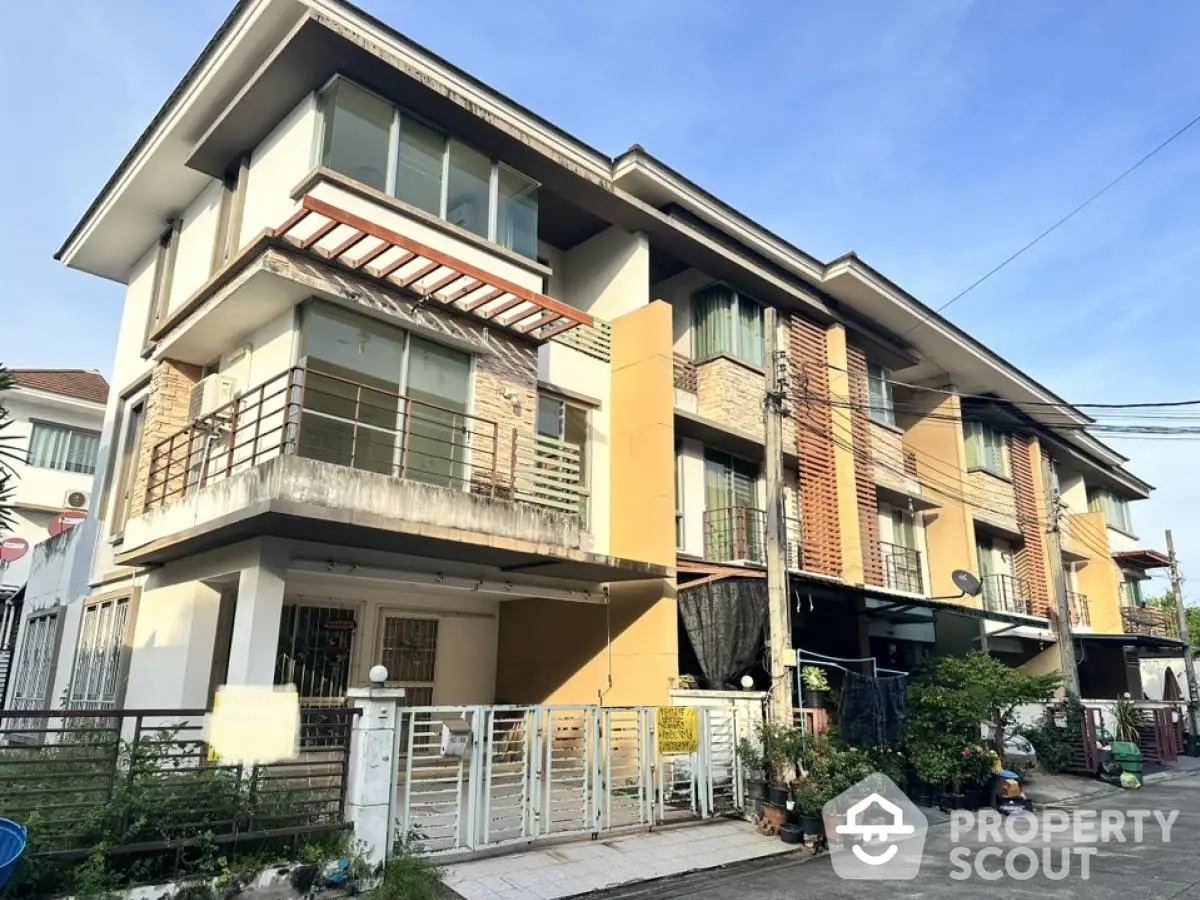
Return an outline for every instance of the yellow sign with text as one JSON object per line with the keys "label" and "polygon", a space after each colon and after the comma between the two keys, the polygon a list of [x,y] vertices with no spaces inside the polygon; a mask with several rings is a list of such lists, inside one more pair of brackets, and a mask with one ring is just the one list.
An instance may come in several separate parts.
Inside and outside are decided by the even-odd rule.
{"label": "yellow sign with text", "polygon": [[697,753],[699,742],[699,724],[698,709],[693,707],[658,707],[656,718],[656,732],[658,753],[665,754]]}

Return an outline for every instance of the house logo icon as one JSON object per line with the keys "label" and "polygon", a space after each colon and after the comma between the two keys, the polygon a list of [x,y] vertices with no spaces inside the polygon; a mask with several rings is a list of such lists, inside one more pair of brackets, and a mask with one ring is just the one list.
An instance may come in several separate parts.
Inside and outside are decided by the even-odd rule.
{"label": "house logo icon", "polygon": [[923,852],[927,821],[924,815],[889,778],[879,773],[874,773],[827,803],[823,810],[826,832],[829,836],[831,862],[840,877],[852,880],[910,880],[918,874]]}

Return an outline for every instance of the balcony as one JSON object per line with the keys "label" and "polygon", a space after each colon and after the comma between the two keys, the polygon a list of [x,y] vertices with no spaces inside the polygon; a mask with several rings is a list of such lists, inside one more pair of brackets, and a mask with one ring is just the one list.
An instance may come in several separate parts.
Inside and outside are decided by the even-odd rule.
{"label": "balcony", "polygon": [[981,577],[982,593],[985,609],[1008,614],[1030,615],[1029,593],[1022,579],[1006,574],[992,574]]}
{"label": "balcony", "polygon": [[1121,606],[1122,631],[1127,634],[1135,634],[1178,639],[1179,635],[1178,623],[1175,616],[1160,608],[1137,606]]}
{"label": "balcony", "polygon": [[695,395],[698,391],[698,376],[696,367],[692,360],[682,354],[677,353],[673,354],[673,385],[676,390]]}
{"label": "balcony", "polygon": [[1069,591],[1066,593],[1072,626],[1091,627],[1090,613],[1087,596],[1081,593]]}
{"label": "balcony", "polygon": [[[766,514],[763,510],[742,505],[705,510],[703,516],[704,558],[712,562],[766,564]],[[784,522],[785,554],[785,566],[790,569],[801,569],[800,521],[788,517]]]}
{"label": "balcony", "polygon": [[886,585],[889,589],[918,594],[924,594],[921,555],[919,551],[887,542],[880,542],[880,551]]}
{"label": "balcony", "polygon": [[392,391],[303,367],[283,372],[152,446],[141,514],[127,522],[120,564],[161,562],[258,535],[275,535],[515,569],[536,565],[540,575],[594,582],[663,576],[664,567],[593,553],[584,520],[588,498],[579,447]]}

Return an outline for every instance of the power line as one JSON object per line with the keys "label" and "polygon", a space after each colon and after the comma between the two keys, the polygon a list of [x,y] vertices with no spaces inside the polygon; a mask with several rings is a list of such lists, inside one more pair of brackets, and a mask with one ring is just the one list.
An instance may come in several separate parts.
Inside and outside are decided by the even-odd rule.
{"label": "power line", "polygon": [[[1143,165],[1200,121],[1199,114],[1073,209],[1008,257],[937,308],[934,312],[940,313],[1018,258],[1090,205]],[[929,320],[931,314],[925,315],[901,336],[904,337]]]}

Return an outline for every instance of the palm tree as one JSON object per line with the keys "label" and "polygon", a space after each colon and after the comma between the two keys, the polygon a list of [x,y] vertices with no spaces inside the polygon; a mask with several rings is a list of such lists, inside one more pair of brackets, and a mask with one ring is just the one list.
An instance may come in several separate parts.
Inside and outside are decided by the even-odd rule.
{"label": "palm tree", "polygon": [[16,386],[16,381],[11,371],[0,363],[0,536],[9,529],[12,523],[12,495],[15,489],[16,474],[10,463],[19,459],[19,454],[14,446],[17,436],[9,431],[13,422],[3,404],[3,392]]}

